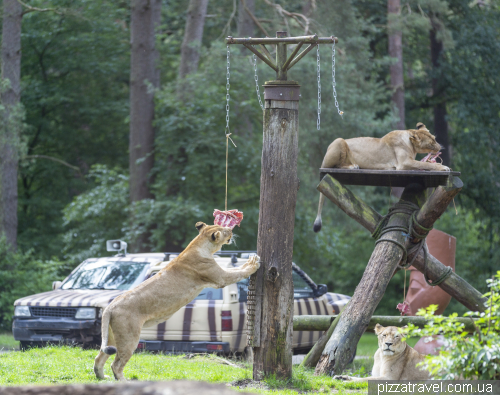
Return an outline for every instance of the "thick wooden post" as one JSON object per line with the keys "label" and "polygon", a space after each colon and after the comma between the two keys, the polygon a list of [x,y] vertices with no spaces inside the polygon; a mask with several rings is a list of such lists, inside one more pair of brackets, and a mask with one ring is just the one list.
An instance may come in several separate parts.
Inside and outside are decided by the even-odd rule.
{"label": "thick wooden post", "polygon": [[[351,357],[358,342],[368,325],[375,309],[382,298],[395,270],[403,255],[403,248],[392,242],[384,241],[377,244],[368,263],[363,276],[351,299],[343,312],[332,336],[328,342],[316,367],[316,374],[324,373],[341,374]],[[419,184],[410,184],[404,191],[400,201],[416,203],[423,203],[424,196],[424,190]],[[400,226],[408,226],[409,215],[402,213],[395,213],[390,217],[387,227]],[[389,239],[403,245],[405,244],[405,237],[400,230],[394,230],[383,235],[383,239]]]}
{"label": "thick wooden post", "polygon": [[[265,86],[265,101],[259,222],[257,250],[261,260],[261,267],[251,280],[252,286],[250,297],[254,300],[253,321],[249,326],[250,343],[254,348],[253,377],[258,380],[271,374],[284,378],[291,377],[292,366],[293,294],[292,267],[293,240],[296,198],[299,182],[297,175],[298,137],[298,88],[296,84],[290,86],[282,85],[278,87],[272,83]],[[284,92],[296,91],[295,100],[273,100],[269,97],[279,96],[281,86]]]}

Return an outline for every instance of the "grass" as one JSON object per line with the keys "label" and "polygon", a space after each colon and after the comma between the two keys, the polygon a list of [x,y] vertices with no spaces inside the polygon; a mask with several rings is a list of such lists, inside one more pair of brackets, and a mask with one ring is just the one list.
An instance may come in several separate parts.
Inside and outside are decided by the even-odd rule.
{"label": "grass", "polygon": [[0,333],[0,350],[9,350],[18,349],[19,347],[19,342],[15,340],[11,332],[7,332],[5,333]]}
{"label": "grass", "polygon": [[[65,346],[52,346],[47,348],[33,349],[23,352],[15,352],[0,354],[0,384],[5,386],[35,384],[51,384],[94,383],[98,382],[93,373],[93,364],[97,351]],[[249,364],[242,362],[235,362],[231,361],[232,365],[225,364],[223,359],[210,355],[197,355],[193,358],[186,358],[186,356],[153,354],[143,352],[134,354],[125,369],[125,376],[129,379],[149,381],[163,381],[183,379],[216,383],[230,383],[252,378],[252,368]],[[367,385],[363,383],[346,383],[332,380],[329,376],[314,376],[314,370],[294,366],[292,380],[280,380],[273,377],[267,379],[261,384],[269,389],[244,388],[243,391],[265,394],[279,394],[288,395],[315,392],[329,392],[335,389],[340,394],[357,390],[361,393],[366,392]],[[105,367],[105,374],[112,376],[110,363],[114,357],[110,357]]]}
{"label": "grass", "polygon": [[[93,364],[97,351],[65,346],[32,349],[25,352],[15,352],[0,354],[0,385],[51,384],[92,383],[98,382],[93,374]],[[252,366],[244,362],[236,362],[237,366],[233,366],[223,363],[221,359],[210,355],[198,355],[189,359],[184,356],[161,355],[142,352],[134,355],[125,368],[125,376],[129,379],[154,381],[159,380],[163,381],[183,379],[216,383],[231,383],[244,380],[249,381],[252,377]],[[334,390],[340,394],[353,392],[366,393],[366,384],[333,381],[329,376],[314,376],[313,370],[294,366],[292,379],[287,381],[271,377],[267,378],[260,388],[246,387],[242,391],[266,394],[279,394],[288,395],[313,392],[320,393]],[[357,359],[349,366],[344,374],[360,376],[369,376],[373,365],[373,356],[378,347],[377,338],[374,334],[365,333],[358,344],[357,356],[368,357]],[[10,333],[1,333],[0,338],[0,349],[17,349],[19,344]],[[114,357],[110,357],[105,368],[105,373],[112,377],[110,364]],[[409,339],[408,343],[413,347],[417,339]]]}

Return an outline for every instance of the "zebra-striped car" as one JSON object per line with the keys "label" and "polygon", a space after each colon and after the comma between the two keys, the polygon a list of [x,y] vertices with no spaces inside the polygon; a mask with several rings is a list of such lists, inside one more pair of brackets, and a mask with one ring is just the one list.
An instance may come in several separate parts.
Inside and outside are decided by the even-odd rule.
{"label": "zebra-striped car", "polygon": [[[177,254],[152,253],[148,254],[126,254],[113,257],[88,259],[81,264],[62,282],[55,282],[52,291],[25,297],[16,301],[13,328],[14,337],[21,342],[21,348],[47,343],[62,342],[82,343],[86,345],[100,344],[101,316],[103,309],[117,296],[155,274],[173,260]],[[167,321],[142,330],[138,348],[154,351],[175,352],[217,352],[221,353],[244,352],[246,345],[246,323],[248,279],[221,289],[206,288],[192,301],[178,311]],[[293,270],[294,292],[294,315],[336,315],[351,297],[327,292],[326,286],[316,284],[294,263]],[[250,252],[228,251],[216,254],[216,262],[223,268],[240,266],[249,258]],[[314,331],[296,331],[293,335],[293,347],[296,351],[310,348],[322,333]]]}

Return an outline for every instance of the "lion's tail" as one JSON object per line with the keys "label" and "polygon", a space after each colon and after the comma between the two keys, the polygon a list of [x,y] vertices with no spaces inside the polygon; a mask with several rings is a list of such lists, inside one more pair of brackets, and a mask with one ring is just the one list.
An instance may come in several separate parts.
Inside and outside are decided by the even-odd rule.
{"label": "lion's tail", "polygon": [[117,351],[116,347],[112,346],[108,346],[109,331],[110,327],[111,311],[108,307],[104,311],[102,318],[102,335],[101,333],[102,338],[101,351],[105,353],[105,354],[112,355],[116,353]]}
{"label": "lion's tail", "polygon": [[316,233],[320,231],[322,226],[322,222],[321,215],[322,209],[324,202],[325,197],[321,192],[320,195],[318,209],[318,213],[316,218],[314,222],[313,229]]}

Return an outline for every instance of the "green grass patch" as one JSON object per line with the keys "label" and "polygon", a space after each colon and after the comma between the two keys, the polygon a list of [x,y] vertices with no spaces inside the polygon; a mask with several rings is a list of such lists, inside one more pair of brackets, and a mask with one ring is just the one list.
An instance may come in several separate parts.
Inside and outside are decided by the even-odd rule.
{"label": "green grass patch", "polygon": [[[97,383],[93,369],[94,358],[98,355],[96,350],[84,350],[78,347],[58,346],[45,347],[47,348],[31,349],[25,352],[15,352],[0,354],[0,385],[53,384],[88,383]],[[198,355],[189,359],[182,355],[166,355],[141,352],[134,355],[125,368],[124,372],[127,379],[146,381],[165,381],[182,379],[215,383],[233,383],[237,381],[248,380],[252,379],[252,367],[247,363],[239,361],[230,360],[232,365],[226,364],[221,358],[208,355]],[[241,390],[245,391],[266,394],[275,394],[292,395],[310,392],[329,392],[336,388],[340,394],[359,390],[366,393],[367,384],[363,383],[345,383],[333,380],[327,376],[314,376],[314,370],[294,366],[292,380],[281,380],[271,377],[261,383],[266,389],[257,389],[248,387]],[[112,376],[110,365],[113,359],[112,355],[105,366],[105,374]]]}
{"label": "green grass patch", "polygon": [[19,347],[19,342],[15,340],[12,334],[12,333],[7,332],[5,333],[0,333],[0,350],[7,350],[18,349]]}

